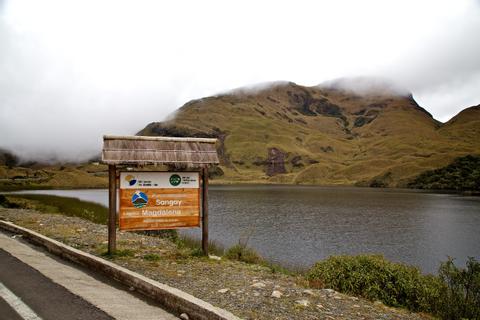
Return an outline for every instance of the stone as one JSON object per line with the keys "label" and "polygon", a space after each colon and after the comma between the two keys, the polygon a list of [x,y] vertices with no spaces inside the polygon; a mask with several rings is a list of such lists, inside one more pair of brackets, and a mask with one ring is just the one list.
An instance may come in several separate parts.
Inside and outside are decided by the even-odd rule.
{"label": "stone", "polygon": [[228,292],[229,290],[229,288],[224,288],[219,290],[218,291],[218,292],[223,294]]}
{"label": "stone", "polygon": [[276,290],[274,290],[271,295],[272,297],[277,298],[281,298],[282,294],[283,295],[280,291]]}
{"label": "stone", "polygon": [[218,256],[214,255],[209,255],[209,259],[214,260],[220,261],[222,258]]}
{"label": "stone", "polygon": [[265,286],[265,283],[261,282],[257,282],[251,285],[251,286],[255,288],[265,288],[266,284]]}
{"label": "stone", "polygon": [[184,313],[183,312],[180,316],[180,319],[185,320],[189,320],[189,318],[188,314]]}
{"label": "stone", "polygon": [[260,296],[260,293],[256,291],[252,293],[254,294],[253,295],[256,297]]}
{"label": "stone", "polygon": [[317,306],[316,304],[317,308],[322,309],[325,307],[321,304],[317,304]]}
{"label": "stone", "polygon": [[328,294],[334,294],[336,291],[332,289],[322,289],[322,291]]}
{"label": "stone", "polygon": [[315,294],[315,292],[313,290],[307,289],[303,291],[303,293],[309,295],[314,296]]}
{"label": "stone", "polygon": [[352,307],[356,308],[360,308],[360,305],[356,304],[355,303]]}
{"label": "stone", "polygon": [[301,300],[299,300],[295,301],[297,305],[303,306],[304,307],[308,307],[310,303],[309,300],[303,299]]}

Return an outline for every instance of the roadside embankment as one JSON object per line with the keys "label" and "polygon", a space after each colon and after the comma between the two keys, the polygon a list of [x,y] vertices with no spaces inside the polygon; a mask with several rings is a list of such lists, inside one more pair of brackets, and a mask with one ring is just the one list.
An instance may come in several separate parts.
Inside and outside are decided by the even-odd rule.
{"label": "roadside embankment", "polygon": [[229,311],[242,318],[251,319],[427,319],[428,315],[413,313],[403,309],[389,308],[378,302],[373,302],[342,294],[330,289],[316,289],[308,288],[308,284],[303,276],[280,273],[274,268],[228,260],[220,257],[198,257],[198,250],[178,245],[168,239],[134,233],[118,232],[118,251],[113,257],[105,256],[107,244],[107,231],[105,225],[95,223],[76,217],[70,217],[59,214],[48,214],[33,210],[0,208],[0,219],[9,221],[96,256],[105,258],[116,264],[159,282],[186,292],[213,305]]}

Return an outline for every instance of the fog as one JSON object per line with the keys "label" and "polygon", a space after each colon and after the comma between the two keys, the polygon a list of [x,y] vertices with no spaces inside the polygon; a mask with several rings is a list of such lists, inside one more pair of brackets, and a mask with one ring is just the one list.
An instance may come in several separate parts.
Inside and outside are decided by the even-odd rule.
{"label": "fog", "polygon": [[233,1],[176,1],[172,3],[149,1],[0,1],[0,147],[11,150],[25,159],[52,159],[81,161],[100,153],[102,134],[134,134],[150,122],[162,120],[189,100],[203,97],[258,83],[276,81],[292,81],[302,85],[312,86],[341,77],[372,77],[389,79],[395,88],[412,92],[418,103],[441,121],[446,121],[463,109],[480,103],[480,1],[326,1],[319,3],[312,1]]}

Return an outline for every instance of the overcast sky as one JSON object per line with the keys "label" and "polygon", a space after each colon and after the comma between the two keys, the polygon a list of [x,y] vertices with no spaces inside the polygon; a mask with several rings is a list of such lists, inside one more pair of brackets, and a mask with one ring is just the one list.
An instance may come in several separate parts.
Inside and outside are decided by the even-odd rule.
{"label": "overcast sky", "polygon": [[464,108],[480,103],[480,1],[454,0],[346,1],[245,1],[92,1],[43,1],[0,0],[0,147],[11,149],[23,156],[32,158],[58,156],[63,159],[85,159],[100,151],[102,134],[133,134],[150,122],[159,121],[189,100],[222,92],[238,87],[267,81],[286,80],[309,86],[339,77],[358,76],[379,76],[389,78],[411,91],[418,102],[440,121],[446,121]]}

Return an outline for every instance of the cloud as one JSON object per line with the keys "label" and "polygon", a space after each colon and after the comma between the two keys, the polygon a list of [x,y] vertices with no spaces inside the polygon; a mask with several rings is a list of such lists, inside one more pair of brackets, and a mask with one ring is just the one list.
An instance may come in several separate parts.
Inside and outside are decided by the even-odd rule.
{"label": "cloud", "polygon": [[283,80],[305,85],[315,85],[334,78],[366,75],[389,78],[413,93],[418,102],[438,119],[445,121],[465,107],[479,103],[478,85],[480,81],[480,44],[478,38],[480,6],[478,1],[414,1],[348,0],[319,2],[302,0],[296,1],[180,1],[59,1],[0,0],[0,147],[8,148],[27,158],[49,158],[53,155],[65,160],[84,160],[100,152],[102,134],[133,134],[152,121],[160,121],[187,101],[223,92],[255,83]]}

